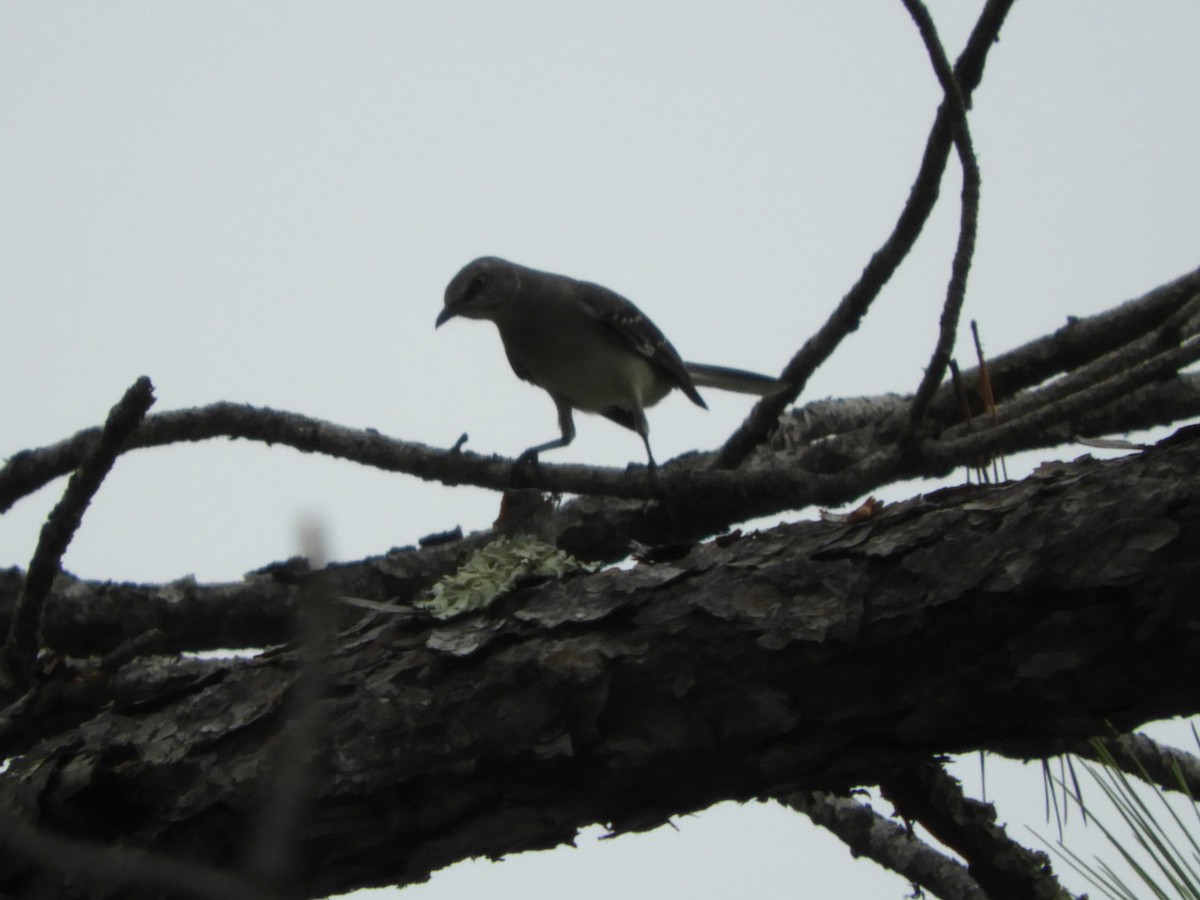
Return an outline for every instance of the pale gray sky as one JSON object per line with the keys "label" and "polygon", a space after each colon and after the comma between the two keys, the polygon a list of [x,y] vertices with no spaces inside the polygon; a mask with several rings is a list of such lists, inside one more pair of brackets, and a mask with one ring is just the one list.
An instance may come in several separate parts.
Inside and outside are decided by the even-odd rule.
{"label": "pale gray sky", "polygon": [[[1,454],[52,442],[98,422],[138,374],[153,377],[160,410],[231,400],[288,409],[443,447],[467,430],[472,450],[510,454],[556,434],[553,404],[511,375],[491,325],[457,321],[434,333],[443,286],[464,262],[486,253],[604,283],[640,304],[689,359],[777,371],[851,284],[891,226],[906,196],[939,95],[923,46],[899,0],[844,0],[838,3],[265,2],[5,3],[0,8],[0,287],[5,325],[0,367]],[[984,180],[980,234],[964,320],[977,317],[993,354],[1155,286],[1197,266],[1197,42],[1200,8],[1193,0],[1129,2],[1018,2],[992,56],[970,120]],[[484,491],[436,486],[278,448],[223,442],[140,452],[119,460],[64,561],[79,576],[124,580],[227,579],[294,552],[296,517],[316,513],[328,523],[336,558],[356,559],[458,524],[474,530],[494,519],[497,498]],[[609,896],[617,883],[627,897],[725,897],[736,888],[759,897],[901,896],[905,885],[814,835],[797,816],[763,808],[712,812],[673,831],[548,855],[565,873],[522,896]],[[941,205],[919,246],[865,323],[814,380],[807,398],[914,389],[933,341],[957,224],[958,173],[952,162]],[[710,394],[707,414],[676,395],[649,414],[657,457],[716,446],[749,408],[745,399]],[[600,419],[579,417],[579,437],[554,459],[617,465],[642,460],[639,438]],[[26,564],[56,484],[0,519],[0,564]],[[953,57],[981,4],[944,0],[931,9]],[[511,874],[522,861],[502,865],[471,889],[512,897],[535,876]],[[437,897],[437,880],[411,897]]]}

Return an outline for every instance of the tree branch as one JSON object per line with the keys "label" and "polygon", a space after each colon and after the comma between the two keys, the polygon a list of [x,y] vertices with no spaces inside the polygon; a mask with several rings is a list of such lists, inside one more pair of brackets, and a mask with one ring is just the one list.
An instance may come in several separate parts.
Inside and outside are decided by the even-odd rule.
{"label": "tree branch", "polygon": [[976,240],[980,189],[980,175],[967,121],[966,103],[937,34],[933,20],[920,0],[902,0],[917,25],[946,98],[945,103],[950,119],[951,136],[960,160],[963,180],[959,234],[940,321],[938,340],[921,382],[915,394],[909,416],[908,434],[915,438],[935,392],[943,379],[951,358]]}
{"label": "tree branch", "polygon": [[[61,879],[72,878],[110,890],[115,887],[146,888],[165,892],[167,896],[197,900],[273,900],[247,882],[235,876],[210,868],[151,854],[132,847],[113,847],[48,835],[0,809],[0,846],[28,863],[32,862]],[[54,889],[51,885],[40,884],[39,889]]]}
{"label": "tree branch", "polygon": [[84,513],[116,459],[154,401],[152,383],[144,375],[133,384],[110,412],[98,436],[81,456],[79,467],[68,483],[62,498],[52,511],[43,527],[20,594],[15,604],[0,660],[0,689],[27,688],[41,641],[41,625],[44,602],[61,567],[61,559],[80,524]]}
{"label": "tree branch", "polygon": [[829,830],[845,843],[855,857],[864,856],[945,900],[988,900],[982,889],[971,877],[966,867],[924,843],[908,830],[876,812],[868,804],[822,792],[797,792],[781,798],[785,804],[807,815],[815,823]]}
{"label": "tree branch", "polygon": [[[1165,746],[1142,734],[1133,733],[1101,739],[1114,760],[1123,772],[1138,778],[1143,778],[1143,771],[1150,775],[1153,784],[1165,790],[1185,792],[1192,798],[1200,797],[1200,758],[1176,748]],[[1090,742],[1083,742],[1073,746],[1071,753],[1096,761],[1100,758]],[[1180,783],[1179,776],[1183,779],[1183,787]]]}
{"label": "tree branch", "polygon": [[[759,401],[745,421],[720,450],[714,464],[717,468],[736,468],[773,432],[784,409],[800,395],[812,374],[833,352],[845,336],[855,330],[875,298],[913,246],[937,200],[939,184],[947,162],[951,143],[950,112],[947,102],[942,102],[927,140],[923,157],[908,199],[890,235],[869,261],[858,281],[845,296],[825,323],[805,344],[784,369],[783,376],[790,389]],[[969,104],[971,95],[981,80],[984,59],[996,39],[1013,0],[989,0],[982,11],[966,47],[954,70],[964,103]]]}
{"label": "tree branch", "polygon": [[[1041,408],[1039,418],[970,434],[963,429],[945,434],[956,442],[924,441],[921,454],[896,455],[909,399],[898,397],[853,401],[816,401],[791,413],[767,460],[735,473],[705,473],[713,457],[697,453],[664,466],[654,484],[619,470],[542,464],[535,478],[544,488],[567,493],[599,492],[604,499],[580,497],[564,505],[555,516],[554,529],[560,546],[586,559],[615,560],[627,555],[630,539],[652,544],[705,537],[751,517],[814,504],[843,505],[899,478],[946,475],[956,466],[971,464],[981,452],[1003,453],[1062,444],[1079,435],[1099,435],[1172,422],[1197,413],[1196,377],[1187,375],[1160,382],[1161,369],[1143,369],[1140,388],[1118,380],[1102,404],[1095,393],[1075,401],[1069,418],[1056,403],[1020,399],[1002,404],[1002,414]],[[507,460],[437,450],[297,415],[228,404],[149,416],[126,449],[221,437],[239,437],[277,443],[422,477],[500,488],[510,485],[515,470]],[[990,369],[1000,398],[1107,355],[1127,367],[1158,348],[1158,338],[1143,340],[1174,314],[1200,290],[1199,269],[1102,314],[1071,321],[1061,330],[992,359]],[[227,621],[201,614],[214,594],[211,589],[199,596],[185,580],[168,586],[137,590],[143,599],[134,604],[128,586],[112,585],[99,595],[97,614],[123,629],[122,614],[161,620],[164,610],[177,601],[197,610],[192,633],[199,642],[210,634],[218,646],[260,645],[277,639],[276,612],[255,613],[263,604],[232,607],[238,588],[231,588],[225,605],[237,617]],[[19,452],[0,471],[0,510],[76,467],[97,433],[93,428],[50,447]],[[930,408],[931,424],[946,428],[959,419],[948,386],[942,386]],[[438,577],[454,564],[451,550],[444,564],[419,565],[418,579]],[[387,597],[387,588],[342,591],[359,596]],[[98,631],[86,641],[109,647],[108,631]],[[665,496],[684,499],[666,504],[642,501]],[[67,628],[81,634],[72,621],[81,614],[72,607]],[[0,603],[5,595],[5,574],[0,571]],[[1135,354],[1120,350],[1131,342],[1139,345]],[[963,377],[969,383],[977,376],[969,370]],[[405,592],[405,576],[394,592]]]}
{"label": "tree branch", "polygon": [[1072,900],[1072,896],[1061,887],[1053,875],[1049,859],[1044,853],[1030,851],[1010,839],[1002,826],[995,824],[995,807],[965,797],[958,783],[937,764],[928,763],[911,766],[886,776],[880,785],[882,795],[895,804],[898,812],[909,820],[918,822],[945,845],[952,848],[967,860],[969,874],[981,886],[988,896],[997,898],[1026,897],[1038,900]]}
{"label": "tree branch", "polygon": [[[716,802],[877,783],[931,755],[1022,743],[1027,750],[1200,709],[1200,624],[1194,598],[1200,518],[1200,429],[1190,429],[1141,454],[1065,465],[1057,474],[1008,485],[947,490],[891,507],[859,524],[803,523],[698,546],[675,562],[587,574],[521,587],[486,610],[439,623],[419,616],[369,620],[338,637],[328,658],[331,693],[322,706],[328,740],[337,750],[322,773],[302,841],[304,891],[315,897],[367,884],[409,883],[456,859],[556,845],[594,821],[620,832],[648,828]],[[195,862],[218,866],[235,863],[255,799],[245,788],[271,770],[279,723],[298,668],[296,653],[280,649],[251,661],[228,660],[201,680],[136,678],[156,663],[137,659],[118,671],[88,720],[63,727],[59,712],[36,697],[22,713],[26,739],[10,734],[0,751],[14,760],[0,782],[0,803],[51,829],[67,828],[146,847],[188,847]],[[87,680],[87,669],[65,666],[43,686],[50,693]],[[0,873],[0,891],[18,892],[29,871],[9,868]]]}
{"label": "tree branch", "polygon": [[[296,580],[288,565],[271,565],[240,583],[199,585],[189,578],[166,584],[143,585],[80,581],[61,573],[43,611],[43,633],[46,644],[68,655],[102,654],[154,628],[164,633],[163,652],[196,651],[235,647],[260,647],[284,642],[290,633]],[[841,472],[857,458],[895,441],[895,434],[876,423],[902,420],[910,398],[901,394],[814,402],[792,412],[776,440],[774,451],[781,464],[817,472]],[[613,560],[627,555],[631,535],[653,544],[704,535],[699,522],[671,520],[642,504],[622,504],[609,500],[579,497],[560,507],[553,517],[554,541],[579,556]],[[1097,436],[1152,427],[1200,415],[1200,375],[1182,375],[1165,382],[1153,382],[1098,409],[1089,409],[1075,420],[1054,421],[1015,449],[1067,445],[1077,436]],[[326,574],[335,593],[408,604],[490,537],[484,532],[437,547],[395,549],[385,555],[332,567]],[[8,621],[23,579],[21,572],[0,569],[0,621]],[[845,497],[828,501],[833,506],[874,488],[869,481],[847,483]],[[340,618],[340,627],[349,627],[355,614],[348,609]]]}

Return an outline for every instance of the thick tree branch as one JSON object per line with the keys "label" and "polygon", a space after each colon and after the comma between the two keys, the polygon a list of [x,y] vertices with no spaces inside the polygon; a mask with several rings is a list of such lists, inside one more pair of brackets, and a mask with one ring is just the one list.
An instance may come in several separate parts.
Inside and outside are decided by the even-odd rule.
{"label": "thick tree branch", "polygon": [[203,866],[173,860],[128,847],[112,847],[45,834],[6,812],[0,810],[0,849],[28,863],[32,862],[41,866],[47,877],[25,896],[42,896],[42,891],[54,891],[56,887],[49,875],[80,881],[106,895],[115,888],[152,889],[171,897],[192,900],[274,900],[241,878]]}
{"label": "thick tree branch", "polygon": [[[324,754],[328,751],[322,736],[326,707],[323,702],[329,689],[326,661],[331,649],[335,623],[335,598],[319,574],[301,581],[297,617],[300,670],[290,689],[285,714],[287,723],[276,743],[271,777],[260,784],[259,813],[250,834],[243,868],[255,883],[269,887],[274,895],[285,897],[296,895],[302,887],[299,838],[308,815]],[[323,568],[325,558],[324,537],[319,528],[311,525],[302,536],[303,554],[316,568]]]}
{"label": "thick tree branch", "polygon": [[[1079,436],[1095,436],[1160,425],[1200,414],[1200,376],[1183,375],[1150,382],[1105,404],[1084,401],[1073,418],[1063,414],[1064,407],[1018,397],[1002,411],[1044,409],[1039,428],[948,432],[959,439],[951,454],[934,441],[924,443],[929,461],[894,455],[911,398],[899,395],[813,402],[791,412],[771,446],[772,467],[810,474],[821,490],[794,497],[796,503],[844,504],[900,477],[943,474],[970,461],[979,449],[999,453],[1064,444]],[[42,617],[46,644],[72,655],[102,654],[155,628],[165,635],[164,651],[197,650],[278,643],[289,633],[296,578],[287,565],[272,565],[242,584],[199,586],[187,578],[167,585],[87,584],[60,574]],[[1165,327],[1200,289],[1200,269],[1102,314],[1073,320],[1058,332],[992,359],[991,370],[1002,397],[1089,362],[1093,372],[1118,371],[1160,348],[1173,329]],[[563,505],[553,516],[552,531],[559,545],[584,558],[615,560],[627,554],[631,538],[650,544],[697,538],[721,529],[751,514],[747,494],[730,493],[732,509],[706,492],[704,509],[683,515],[687,508],[582,496]],[[413,447],[369,432],[352,432],[299,416],[222,405],[148,417],[126,449],[217,433],[260,437],[329,454],[389,455],[383,466],[402,470]],[[424,550],[400,550],[332,570],[333,587],[339,594],[407,602],[455,567],[487,534]],[[76,467],[99,432],[91,429],[53,447],[19,453],[0,472],[0,497],[11,502]],[[17,570],[0,571],[0,623],[8,622],[23,579]],[[958,414],[943,405],[942,390],[931,409],[931,423],[949,428]],[[709,457],[701,454],[674,465],[704,468]],[[765,510],[778,512],[787,505],[782,491]],[[758,475],[748,470],[736,474],[749,485]],[[602,475],[619,484],[625,476],[613,470]],[[1098,365],[1097,360],[1122,359],[1120,366]],[[542,473],[553,477],[561,467],[546,465]],[[702,472],[694,483],[704,491]]]}
{"label": "thick tree branch", "polygon": [[[1194,600],[1200,518],[1200,432],[1188,430],[1148,451],[1108,462],[1086,461],[1013,485],[953,489],[897,505],[858,525],[805,523],[697,547],[676,562],[588,574],[519,589],[488,610],[447,621],[370,619],[339,637],[328,662],[332,692],[322,706],[331,748],[302,843],[308,896],[369,884],[411,882],[456,859],[555,845],[597,820],[619,831],[646,828],[717,802],[883,782],[933,754],[1020,744],[1027,750],[1200,709],[1200,621]],[[41,725],[36,701],[23,713],[31,740],[12,734],[2,752],[16,758],[0,782],[0,803],[49,828],[165,849],[210,866],[236,862],[246,825],[255,815],[252,786],[268,775],[286,698],[299,670],[296,653],[277,650],[252,661],[227,661],[195,681],[152,675],[159,663],[137,659],[119,671],[90,719],[54,731]],[[31,870],[0,866],[0,891],[19,892]],[[88,681],[86,669],[62,671],[44,691]]]}
{"label": "thick tree branch", "polygon": [[[167,584],[141,585],[78,581],[61,573],[44,611],[43,632],[47,645],[69,655],[101,654],[154,628],[165,634],[162,650],[174,652],[262,646],[284,642],[290,633],[296,579],[285,565],[265,567],[245,582],[222,585],[199,585],[189,578]],[[901,421],[910,398],[902,394],[815,402],[795,411],[776,438],[777,450],[800,467],[818,471],[839,471],[866,448],[895,440],[877,421]],[[339,594],[408,603],[449,571],[490,535],[485,532],[439,547],[395,549],[383,556],[335,566],[327,573]],[[1077,437],[1093,437],[1162,425],[1200,415],[1200,375],[1183,375],[1166,382],[1154,382],[1076,420],[1054,422],[1037,435],[1033,447],[1051,447],[1067,444]],[[578,555],[611,560],[627,555],[631,534],[652,542],[679,538],[679,526],[652,514],[645,506],[579,497],[558,509],[553,524],[557,542]],[[0,622],[7,621],[23,580],[20,570],[0,570]],[[345,627],[356,613],[347,609],[341,618]],[[1067,450],[1068,458],[1083,451]]]}

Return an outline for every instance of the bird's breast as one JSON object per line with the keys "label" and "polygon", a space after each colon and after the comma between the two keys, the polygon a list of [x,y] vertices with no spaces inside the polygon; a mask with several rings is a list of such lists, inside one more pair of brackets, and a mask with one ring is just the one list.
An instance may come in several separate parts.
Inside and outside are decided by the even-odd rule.
{"label": "bird's breast", "polygon": [[510,361],[517,372],[539,387],[565,398],[578,410],[599,413],[614,407],[631,410],[648,407],[661,400],[673,386],[647,359],[605,332],[601,326],[593,322],[557,322],[552,315],[513,326],[497,322]]}

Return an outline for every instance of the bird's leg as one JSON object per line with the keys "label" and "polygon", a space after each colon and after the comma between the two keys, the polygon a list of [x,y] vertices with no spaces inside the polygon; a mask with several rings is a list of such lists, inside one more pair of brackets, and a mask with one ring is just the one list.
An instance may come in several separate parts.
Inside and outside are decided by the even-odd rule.
{"label": "bird's leg", "polygon": [[648,470],[651,476],[657,476],[657,464],[650,450],[648,439],[644,434],[643,439],[648,455]]}
{"label": "bird's leg", "polygon": [[639,408],[635,410],[635,429],[643,441],[647,453],[649,470],[653,475],[657,470],[657,464],[653,456],[648,438],[649,426],[643,410]]}
{"label": "bird's leg", "polygon": [[531,462],[536,463],[539,454],[544,451],[569,445],[575,437],[575,430],[571,405],[563,399],[552,395],[557,408],[561,437],[529,448],[522,452],[517,461],[518,465]]}

